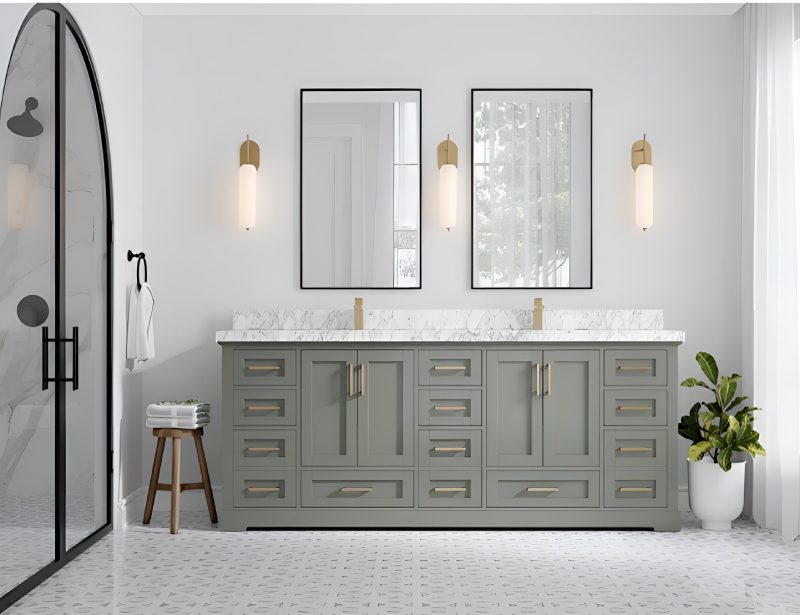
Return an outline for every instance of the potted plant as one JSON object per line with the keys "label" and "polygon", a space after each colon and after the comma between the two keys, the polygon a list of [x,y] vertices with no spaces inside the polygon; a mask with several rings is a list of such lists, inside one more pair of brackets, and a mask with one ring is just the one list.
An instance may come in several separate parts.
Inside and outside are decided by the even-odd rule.
{"label": "potted plant", "polygon": [[689,377],[680,384],[684,387],[702,387],[714,393],[714,400],[698,402],[693,405],[688,414],[682,417],[679,424],[679,434],[692,442],[688,450],[689,470],[689,494],[691,510],[701,522],[703,529],[712,530],[730,530],[732,520],[742,513],[744,498],[745,461],[732,461],[733,453],[738,451],[754,456],[766,454],[752,425],[756,407],[746,405],[737,409],[748,397],[736,396],[737,384],[741,379],[741,375],[720,376],[714,356],[705,352],[697,352],[696,360],[709,382]]}

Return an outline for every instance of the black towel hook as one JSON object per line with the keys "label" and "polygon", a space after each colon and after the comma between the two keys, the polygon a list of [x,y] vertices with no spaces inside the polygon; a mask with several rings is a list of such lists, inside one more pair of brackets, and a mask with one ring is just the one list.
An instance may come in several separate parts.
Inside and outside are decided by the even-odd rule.
{"label": "black towel hook", "polygon": [[143,252],[138,253],[134,253],[130,250],[128,250],[127,255],[127,259],[129,262],[133,260],[133,258],[137,258],[137,290],[141,291],[142,284],[140,276],[140,264],[144,261],[144,282],[147,283],[148,279],[147,263],[145,253]]}

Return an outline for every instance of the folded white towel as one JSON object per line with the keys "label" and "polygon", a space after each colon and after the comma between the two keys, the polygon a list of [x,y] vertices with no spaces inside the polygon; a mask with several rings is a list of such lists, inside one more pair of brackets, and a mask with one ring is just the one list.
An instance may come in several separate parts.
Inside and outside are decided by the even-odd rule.
{"label": "folded white towel", "polygon": [[150,404],[146,410],[147,417],[164,417],[189,418],[203,414],[208,415],[210,411],[210,404],[204,404],[187,405],[177,404],[168,404],[163,403],[159,404]]}
{"label": "folded white towel", "polygon": [[206,425],[210,423],[210,417],[202,417],[197,419],[191,418],[166,418],[150,417],[146,419],[146,428],[167,428],[190,429],[195,429]]}
{"label": "folded white towel", "polygon": [[129,303],[127,349],[127,358],[141,362],[154,357],[154,329],[153,325],[154,307],[154,297],[149,284],[145,281],[139,290],[135,284],[131,290]]}

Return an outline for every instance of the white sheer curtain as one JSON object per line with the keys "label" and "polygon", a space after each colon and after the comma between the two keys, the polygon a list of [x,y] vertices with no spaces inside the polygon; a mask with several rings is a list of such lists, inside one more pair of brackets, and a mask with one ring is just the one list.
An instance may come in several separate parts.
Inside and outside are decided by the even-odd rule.
{"label": "white sheer curtain", "polygon": [[800,362],[798,262],[800,258],[798,224],[798,139],[800,89],[794,31],[794,7],[790,4],[750,5],[746,7],[750,53],[748,86],[749,94],[745,106],[745,198],[753,198],[754,308],[754,404],[765,409],[756,421],[768,456],[755,461],[754,474],[753,512],[756,521],[763,526],[780,530],[783,540],[792,541],[800,534]]}

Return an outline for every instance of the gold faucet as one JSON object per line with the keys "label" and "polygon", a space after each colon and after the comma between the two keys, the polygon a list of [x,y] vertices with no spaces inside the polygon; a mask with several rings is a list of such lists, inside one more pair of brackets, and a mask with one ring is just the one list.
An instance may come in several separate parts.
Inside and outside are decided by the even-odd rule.
{"label": "gold faucet", "polygon": [[359,330],[363,330],[363,298],[357,297],[356,296],[354,304],[354,329]]}
{"label": "gold faucet", "polygon": [[544,307],[542,298],[538,297],[534,299],[533,320],[533,330],[543,330],[543,313]]}

